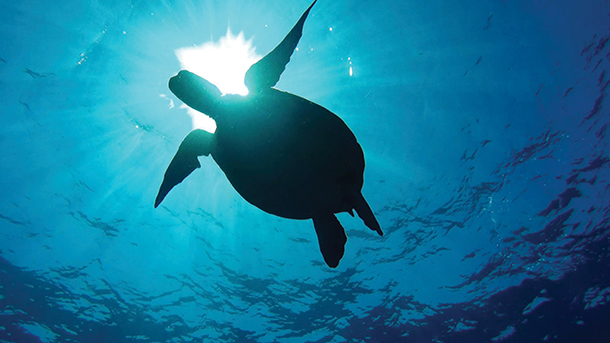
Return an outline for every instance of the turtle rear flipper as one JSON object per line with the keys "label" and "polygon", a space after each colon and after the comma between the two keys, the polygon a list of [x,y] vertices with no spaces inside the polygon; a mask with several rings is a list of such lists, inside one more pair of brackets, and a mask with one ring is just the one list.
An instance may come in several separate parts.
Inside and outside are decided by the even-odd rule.
{"label": "turtle rear flipper", "polygon": [[324,259],[327,265],[332,268],[336,268],[344,254],[344,248],[347,238],[344,229],[333,213],[327,214],[313,217],[314,226],[318,237],[320,249]]}
{"label": "turtle rear flipper", "polygon": [[181,182],[196,169],[201,166],[197,158],[198,156],[209,155],[212,151],[214,144],[214,138],[212,134],[203,130],[198,129],[189,133],[181,143],[177,152],[167,169],[165,173],[163,181],[155,201],[155,209],[160,204],[172,188]]}

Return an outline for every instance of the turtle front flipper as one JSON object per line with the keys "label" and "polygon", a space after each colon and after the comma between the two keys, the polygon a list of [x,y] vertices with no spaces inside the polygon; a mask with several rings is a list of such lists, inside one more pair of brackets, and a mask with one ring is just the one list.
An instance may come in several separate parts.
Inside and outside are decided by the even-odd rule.
{"label": "turtle front flipper", "polygon": [[197,158],[199,156],[208,155],[212,152],[214,145],[214,135],[204,130],[197,129],[189,133],[181,143],[177,152],[167,169],[165,173],[163,181],[156,198],[154,207],[157,208],[172,188],[181,182],[196,169],[201,166]]}
{"label": "turtle front flipper", "polygon": [[314,226],[318,237],[320,249],[324,259],[327,265],[332,268],[336,268],[344,254],[344,248],[347,238],[344,229],[336,218],[334,214],[331,213],[313,217]]}
{"label": "turtle front flipper", "polygon": [[317,0],[315,0],[303,14],[299,20],[292,29],[277,47],[256,63],[250,67],[246,73],[244,81],[245,85],[251,93],[257,93],[264,89],[271,88],[279,81],[280,77],[289,61],[291,56],[297,45],[301,37],[304,23],[311,9]]}

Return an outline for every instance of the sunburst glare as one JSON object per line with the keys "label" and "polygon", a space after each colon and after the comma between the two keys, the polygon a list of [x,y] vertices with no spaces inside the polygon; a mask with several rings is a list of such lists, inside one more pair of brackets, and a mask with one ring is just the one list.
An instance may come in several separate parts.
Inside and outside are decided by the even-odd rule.
{"label": "sunburst glare", "polygon": [[[262,57],[256,53],[250,39],[246,40],[242,32],[234,36],[229,28],[226,34],[218,42],[210,41],[197,46],[179,48],[175,52],[182,69],[188,70],[204,78],[218,87],[223,94],[232,94],[247,95],[248,91],[244,83],[244,76],[249,67]],[[193,119],[193,128],[199,128],[211,132],[215,131],[215,121],[199,112],[182,105]]]}

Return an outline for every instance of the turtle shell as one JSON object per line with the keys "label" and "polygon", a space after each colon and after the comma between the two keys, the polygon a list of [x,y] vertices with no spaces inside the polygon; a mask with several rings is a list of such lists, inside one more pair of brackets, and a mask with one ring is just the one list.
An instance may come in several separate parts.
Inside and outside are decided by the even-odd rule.
{"label": "turtle shell", "polygon": [[212,155],[236,190],[250,203],[271,214],[292,219],[305,219],[314,217],[318,213],[334,213],[348,211],[352,208],[347,200],[353,192],[360,193],[363,184],[364,158],[362,150],[353,133],[341,119],[324,107],[292,94],[274,89],[270,89],[253,97],[226,99],[223,108],[215,119],[217,123],[216,145]]}

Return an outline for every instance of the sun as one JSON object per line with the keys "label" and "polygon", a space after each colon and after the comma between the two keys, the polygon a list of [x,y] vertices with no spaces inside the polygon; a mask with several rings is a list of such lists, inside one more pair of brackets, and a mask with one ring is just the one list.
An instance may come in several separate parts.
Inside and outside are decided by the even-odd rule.
{"label": "sun", "polygon": [[[218,87],[223,94],[232,94],[247,95],[248,91],[244,83],[244,77],[249,67],[261,58],[255,51],[250,40],[246,40],[242,31],[237,35],[233,35],[229,27],[225,36],[221,37],[218,42],[210,41],[197,46],[179,48],[175,52],[182,69],[188,70],[204,78]],[[193,129],[203,129],[210,132],[215,132],[216,125],[213,119],[183,105],[192,118],[193,124]]]}

